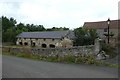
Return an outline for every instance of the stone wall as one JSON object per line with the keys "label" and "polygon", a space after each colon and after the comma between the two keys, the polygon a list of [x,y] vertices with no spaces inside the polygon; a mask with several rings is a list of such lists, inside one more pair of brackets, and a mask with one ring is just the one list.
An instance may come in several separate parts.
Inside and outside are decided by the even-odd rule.
{"label": "stone wall", "polygon": [[81,46],[69,48],[19,48],[11,47],[13,48],[9,47],[4,47],[2,48],[3,52],[19,53],[25,53],[32,54],[37,55],[35,54],[40,55],[45,55],[49,56],[50,55],[54,55],[63,56],[69,54],[75,55],[82,54],[95,54],[95,46],[94,45],[90,45],[88,46]]}
{"label": "stone wall", "polygon": [[[63,47],[63,45],[70,47],[72,46],[72,40],[66,38],[62,39],[33,39],[25,38],[27,39],[22,38],[18,38],[16,42],[16,45],[20,45],[20,41],[21,42],[23,46],[32,46],[34,42],[34,46],[40,47],[41,48],[43,43],[44,45],[45,43],[47,49],[48,47],[49,49],[50,45],[54,45],[56,47]],[[27,45],[24,44],[27,43]],[[66,42],[67,42],[67,43],[66,44]],[[62,45],[62,43],[63,43],[63,44]],[[70,44],[67,44],[68,43]]]}
{"label": "stone wall", "polygon": [[31,49],[33,55],[34,54],[47,55],[57,55],[62,56],[70,54],[74,55],[83,54],[94,54],[94,46],[79,46],[79,47],[65,48],[52,48],[54,49],[49,48],[43,49],[35,48]]}

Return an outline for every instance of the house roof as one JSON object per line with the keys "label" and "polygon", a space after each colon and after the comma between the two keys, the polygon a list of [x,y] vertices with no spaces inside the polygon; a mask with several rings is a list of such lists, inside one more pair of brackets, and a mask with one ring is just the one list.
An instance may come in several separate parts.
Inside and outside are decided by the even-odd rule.
{"label": "house roof", "polygon": [[[70,31],[46,31],[42,32],[23,32],[18,35],[17,34],[17,38],[61,38],[66,36],[70,38],[74,37],[73,36],[72,32]],[[68,36],[68,34],[69,34],[69,35]],[[72,36],[71,37],[71,35],[72,35]]]}
{"label": "house roof", "polygon": [[[85,28],[92,28],[99,29],[103,29],[108,27],[107,21],[100,21],[98,22],[85,22],[83,26]],[[118,29],[118,23],[120,23],[120,20],[111,20],[110,23],[110,29]]]}

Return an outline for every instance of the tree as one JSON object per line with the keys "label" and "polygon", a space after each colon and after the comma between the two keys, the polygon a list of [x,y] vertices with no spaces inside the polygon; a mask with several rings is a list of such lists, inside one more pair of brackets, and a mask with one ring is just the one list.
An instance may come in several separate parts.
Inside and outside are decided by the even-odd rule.
{"label": "tree", "polygon": [[94,44],[94,42],[97,36],[96,30],[94,29],[86,29],[82,27],[81,27],[74,29],[75,38],[74,41],[74,45],[77,46],[89,45]]}
{"label": "tree", "polygon": [[0,19],[3,19],[1,20],[2,22],[2,41],[5,42],[15,42],[16,36],[21,33],[24,32],[32,32],[39,31],[37,32],[42,31],[56,31],[65,30],[69,30],[69,28],[68,28],[63,27],[65,28],[60,27],[62,28],[55,27],[46,29],[46,27],[45,29],[43,25],[26,24],[25,26],[25,24],[20,22],[18,25],[17,22],[14,18],[10,17],[12,18],[8,18],[4,16],[3,15]]}
{"label": "tree", "polygon": [[18,23],[20,24],[17,24],[17,29],[21,29],[25,27],[26,26],[22,23]]}
{"label": "tree", "polygon": [[28,32],[28,28],[22,23],[18,23],[20,24],[17,24],[15,34],[17,35],[21,33],[22,32]]}
{"label": "tree", "polygon": [[15,31],[15,26],[17,22],[16,21],[14,18],[7,19],[9,18],[2,16],[2,41],[4,42],[9,41],[13,41],[15,36],[15,32],[14,29]]}
{"label": "tree", "polygon": [[90,35],[91,42],[93,45],[95,40],[98,36],[98,35],[96,31],[96,29],[90,29],[88,30]]}
{"label": "tree", "polygon": [[7,17],[2,16],[2,32],[6,32],[8,30],[6,29],[13,28],[14,28],[16,23],[17,23],[15,19],[13,18],[8,19]]}

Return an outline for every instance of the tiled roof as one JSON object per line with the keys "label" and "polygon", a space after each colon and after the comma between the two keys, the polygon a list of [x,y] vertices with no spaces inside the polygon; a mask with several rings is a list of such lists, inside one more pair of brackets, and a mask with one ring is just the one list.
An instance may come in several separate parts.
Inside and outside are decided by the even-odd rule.
{"label": "tiled roof", "polygon": [[[60,38],[65,37],[69,32],[72,33],[69,31],[45,31],[43,32],[23,32],[16,37],[19,38]],[[67,36],[71,38],[73,36]],[[70,35],[71,35],[71,34],[70,33]]]}
{"label": "tiled roof", "polygon": [[[85,22],[83,26],[85,28],[92,28],[99,29],[103,29],[108,27],[107,21],[101,21],[99,22]],[[110,29],[118,29],[118,23],[120,23],[120,20],[111,20],[110,23]]]}

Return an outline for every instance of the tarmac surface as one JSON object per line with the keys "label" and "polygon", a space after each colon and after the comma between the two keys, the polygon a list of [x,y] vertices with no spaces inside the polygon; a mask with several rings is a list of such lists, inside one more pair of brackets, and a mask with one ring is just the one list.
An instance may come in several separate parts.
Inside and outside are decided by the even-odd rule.
{"label": "tarmac surface", "polygon": [[7,56],[3,55],[2,58],[2,77],[5,78],[117,78],[118,76],[118,69],[116,68],[105,67],[99,66],[90,65],[76,64],[57,63],[50,62],[38,61],[22,58],[20,58],[12,56]]}

